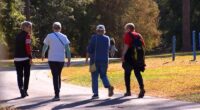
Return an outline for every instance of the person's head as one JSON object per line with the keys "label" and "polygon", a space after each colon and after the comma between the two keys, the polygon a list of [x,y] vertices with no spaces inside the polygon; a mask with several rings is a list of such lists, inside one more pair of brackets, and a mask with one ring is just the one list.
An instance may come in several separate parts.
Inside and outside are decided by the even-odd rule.
{"label": "person's head", "polygon": [[100,24],[101,25],[97,25],[96,29],[96,33],[100,35],[102,35],[106,33],[105,26]]}
{"label": "person's head", "polygon": [[124,28],[125,28],[125,32],[130,32],[135,31],[135,25],[132,23],[127,23]]}
{"label": "person's head", "polygon": [[110,38],[111,45],[115,45],[115,40],[112,36],[112,38]]}
{"label": "person's head", "polygon": [[54,32],[60,32],[62,27],[61,28],[61,23],[59,22],[54,22],[52,27]]}
{"label": "person's head", "polygon": [[32,23],[28,21],[25,21],[21,23],[21,29],[26,32],[30,34],[31,34],[32,30]]}

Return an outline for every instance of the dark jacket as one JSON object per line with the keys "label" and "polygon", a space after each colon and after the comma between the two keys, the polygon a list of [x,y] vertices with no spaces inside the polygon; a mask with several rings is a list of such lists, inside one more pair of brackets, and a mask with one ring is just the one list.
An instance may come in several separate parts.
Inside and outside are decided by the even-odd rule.
{"label": "dark jacket", "polygon": [[31,50],[31,40],[30,36],[27,32],[23,31],[21,32],[16,36],[15,43],[15,52],[14,57],[17,58],[21,58],[30,57],[28,58],[32,59]]}

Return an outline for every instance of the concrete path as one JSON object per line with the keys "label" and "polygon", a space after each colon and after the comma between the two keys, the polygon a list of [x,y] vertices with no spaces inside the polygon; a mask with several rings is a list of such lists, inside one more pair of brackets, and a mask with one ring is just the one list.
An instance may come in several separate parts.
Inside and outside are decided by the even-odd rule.
{"label": "concrete path", "polygon": [[54,94],[52,80],[48,75],[49,71],[47,65],[34,66],[32,69],[30,82],[29,91],[28,91],[30,96],[23,99],[19,99],[19,92],[17,87],[16,76],[15,71],[0,71],[0,103],[4,106],[8,106],[12,108],[22,109],[43,110],[52,110],[67,109],[95,110],[116,110],[120,109],[131,110],[200,110],[200,104],[187,102],[178,101],[160,98],[151,97],[147,96],[142,99],[137,99],[134,95],[130,97],[123,97],[122,93],[117,93],[111,98],[107,98],[107,89],[100,90],[100,99],[96,100],[90,100],[91,96],[91,89],[89,88],[83,87],[62,83],[61,96],[61,101],[57,102],[52,102],[51,99],[53,98]]}

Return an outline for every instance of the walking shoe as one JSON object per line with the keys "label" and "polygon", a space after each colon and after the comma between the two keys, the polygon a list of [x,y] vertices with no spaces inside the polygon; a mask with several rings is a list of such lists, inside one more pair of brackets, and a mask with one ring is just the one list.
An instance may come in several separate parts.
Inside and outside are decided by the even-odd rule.
{"label": "walking shoe", "polygon": [[25,98],[26,96],[25,92],[23,92],[25,91],[21,89],[20,91],[21,95],[21,98]]}
{"label": "walking shoe", "polygon": [[131,96],[131,92],[127,92],[123,95],[126,97],[127,96]]}
{"label": "walking shoe", "polygon": [[30,95],[26,92],[25,91],[25,96],[29,96]]}
{"label": "walking shoe", "polygon": [[143,89],[141,90],[140,91],[140,92],[138,96],[138,98],[143,98],[145,94],[145,90]]}
{"label": "walking shoe", "polygon": [[91,99],[93,100],[94,99],[99,99],[99,98],[98,94],[94,94]]}
{"label": "walking shoe", "polygon": [[52,100],[53,101],[60,101],[60,97],[59,96],[55,96]]}
{"label": "walking shoe", "polygon": [[108,95],[109,97],[113,96],[114,92],[114,87],[112,86],[111,85],[108,89]]}

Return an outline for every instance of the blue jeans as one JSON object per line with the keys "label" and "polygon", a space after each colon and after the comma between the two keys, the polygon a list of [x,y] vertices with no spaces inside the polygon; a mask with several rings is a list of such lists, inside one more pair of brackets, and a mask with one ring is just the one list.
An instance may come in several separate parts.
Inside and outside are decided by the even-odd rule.
{"label": "blue jeans", "polygon": [[96,63],[96,71],[92,73],[91,72],[92,80],[92,90],[95,95],[98,95],[98,78],[100,74],[100,77],[102,81],[105,88],[109,88],[110,86],[109,80],[108,80],[107,76],[107,72],[108,64],[106,63]]}

